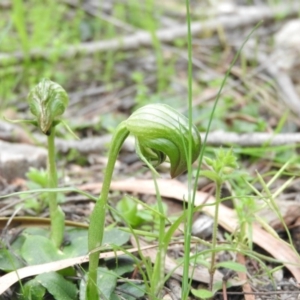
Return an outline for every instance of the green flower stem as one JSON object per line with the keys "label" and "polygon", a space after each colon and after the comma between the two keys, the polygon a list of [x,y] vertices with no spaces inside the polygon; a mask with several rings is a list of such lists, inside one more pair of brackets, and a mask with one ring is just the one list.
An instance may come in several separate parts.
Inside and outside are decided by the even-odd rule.
{"label": "green flower stem", "polygon": [[[189,132],[188,123],[188,119],[167,105],[161,104],[153,104],[144,106],[136,111],[126,120],[121,123],[117,128],[112,138],[111,146],[108,156],[108,161],[101,193],[99,199],[96,203],[90,219],[89,233],[88,237],[89,257],[89,270],[86,294],[86,299],[91,300],[98,299],[97,278],[97,270],[101,245],[103,237],[104,230],[107,199],[115,163],[123,142],[130,133],[136,138],[136,152],[151,170],[155,173],[153,166],[160,165],[168,156],[171,166],[171,177],[176,177],[186,170],[188,161],[186,157],[185,145],[190,141],[192,147],[191,158],[192,162],[197,159],[200,151],[201,143],[199,132],[194,125]],[[162,283],[161,277],[163,263],[166,249],[164,240],[160,248],[162,249],[157,260],[157,264],[154,268],[154,273],[159,275],[155,278],[157,285],[153,289],[156,294]],[[163,239],[165,227],[165,220],[161,220],[160,224],[161,242]],[[163,209],[160,201],[159,206],[159,210],[162,214]]]}
{"label": "green flower stem", "polygon": [[[116,160],[122,145],[129,134],[128,130],[122,122],[117,128],[114,135],[113,135],[108,156],[108,161],[104,177],[101,194],[97,202],[96,203],[90,218],[90,223],[88,235],[89,261],[89,268],[86,295],[86,300],[94,300],[99,298],[98,294],[97,281],[97,272],[100,250],[102,242],[104,231],[106,211],[107,201],[108,196],[113,173]],[[90,252],[98,248],[100,249],[92,253]]]}
{"label": "green flower stem", "polygon": [[[59,248],[63,240],[65,223],[64,222],[65,217],[61,207],[58,206],[57,199],[57,193],[49,193],[49,207],[51,223],[51,239],[56,247]],[[57,188],[58,185],[57,174],[55,159],[55,126],[53,126],[50,131],[50,133],[48,136],[48,188]]]}
{"label": "green flower stem", "polygon": [[216,189],[215,196],[216,200],[215,207],[215,211],[213,227],[212,238],[212,251],[210,269],[209,271],[210,275],[210,279],[209,288],[212,292],[213,288],[213,282],[214,274],[216,269],[215,267],[216,261],[215,263],[216,257],[216,249],[217,241],[218,223],[219,207],[221,200],[221,192],[222,184],[221,180],[216,180]]}
{"label": "green flower stem", "polygon": [[157,205],[159,213],[160,213],[159,218],[159,232],[158,243],[159,247],[153,270],[151,283],[152,287],[152,294],[155,297],[159,297],[159,294],[162,289],[164,282],[165,263],[166,249],[167,248],[166,241],[166,236],[165,229],[166,231],[165,222],[165,218],[164,214],[165,214],[163,207],[163,202],[159,190],[156,178],[156,173],[152,172],[157,198]]}

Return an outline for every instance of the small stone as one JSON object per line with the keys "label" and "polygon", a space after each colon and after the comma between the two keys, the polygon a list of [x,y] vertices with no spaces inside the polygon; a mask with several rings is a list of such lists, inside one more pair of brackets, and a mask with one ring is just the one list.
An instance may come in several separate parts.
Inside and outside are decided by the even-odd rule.
{"label": "small stone", "polygon": [[38,169],[46,167],[47,155],[47,150],[43,148],[31,145],[25,144],[15,143],[11,143],[0,141],[0,177],[4,178],[9,182],[18,177],[24,178],[30,167],[33,167]]}
{"label": "small stone", "polygon": [[192,226],[192,235],[199,237],[204,239],[209,237],[212,235],[214,219],[213,218],[209,216],[204,214],[200,214],[199,216],[194,222]]}

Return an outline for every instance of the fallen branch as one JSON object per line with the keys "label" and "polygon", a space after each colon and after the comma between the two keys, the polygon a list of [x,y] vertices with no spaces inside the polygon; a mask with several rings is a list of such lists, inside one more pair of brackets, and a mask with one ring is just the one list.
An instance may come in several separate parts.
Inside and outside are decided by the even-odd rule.
{"label": "fallen branch", "polygon": [[[260,147],[264,145],[275,146],[300,144],[300,133],[286,133],[282,134],[260,133],[257,132],[253,133],[249,133],[239,134],[231,132],[213,132],[208,134],[207,145],[214,146],[222,146],[237,145],[243,147]],[[97,153],[102,152],[105,150],[111,139],[111,135],[106,135],[101,137],[86,138],[81,140],[65,141],[67,140],[57,139],[57,147],[59,151],[65,153],[72,149],[76,149],[81,154]],[[134,138],[128,138],[124,145],[125,150],[130,151],[134,151]],[[205,133],[201,133],[202,142],[204,139]]]}
{"label": "fallen branch", "polygon": [[[212,146],[226,146],[234,145],[242,147],[260,147],[264,145],[273,146],[300,144],[300,133],[280,133],[280,134],[256,132],[250,133],[240,133],[217,131],[208,134],[207,145]],[[56,140],[56,145],[59,152],[66,153],[73,149],[82,154],[99,153],[107,150],[107,146],[111,140],[111,134],[107,134],[99,137],[84,138],[80,140],[65,140],[58,138]],[[22,129],[14,124],[0,122],[0,139],[10,142],[34,144],[35,142],[21,130]],[[133,152],[135,148],[133,138],[129,137],[124,143],[123,150]],[[34,136],[36,141],[42,145],[46,145],[46,141],[45,137],[38,134]],[[203,142],[204,141],[205,133],[200,133]]]}
{"label": "fallen branch", "polygon": [[[240,133],[242,134],[231,132],[226,132],[219,131],[213,132],[208,134],[207,144],[212,146],[233,145],[237,145],[243,147],[260,147],[264,145],[273,146],[287,145],[291,145],[300,144],[300,133],[280,133],[282,134],[256,132],[250,133]],[[202,140],[204,140],[205,133],[201,133]]]}
{"label": "fallen branch", "polygon": [[[209,31],[213,32],[218,30],[218,28],[222,28],[225,30],[233,30],[240,27],[249,26],[257,23],[262,20],[267,21],[275,19],[284,12],[287,17],[297,16],[299,9],[299,3],[289,6],[283,6],[269,7],[265,6],[253,7],[247,7],[247,9],[237,10],[237,15],[229,15],[218,17],[216,19],[200,22],[196,22],[191,25],[191,31],[192,35],[198,35]],[[47,49],[32,49],[29,53],[29,57],[32,59],[46,59],[54,55],[61,59],[68,58],[78,55],[89,55],[100,52],[135,49],[145,46],[152,46],[152,37],[150,33],[143,31],[141,31],[134,34],[120,38],[104,41],[98,41],[87,43],[83,43],[79,45],[63,47],[61,49],[53,48],[49,50]],[[186,37],[186,24],[182,24],[171,28],[161,29],[156,32],[156,38],[165,43],[172,42],[178,38]],[[22,62],[25,58],[24,52],[16,52],[11,54],[4,53],[0,53],[0,66],[14,64]]]}

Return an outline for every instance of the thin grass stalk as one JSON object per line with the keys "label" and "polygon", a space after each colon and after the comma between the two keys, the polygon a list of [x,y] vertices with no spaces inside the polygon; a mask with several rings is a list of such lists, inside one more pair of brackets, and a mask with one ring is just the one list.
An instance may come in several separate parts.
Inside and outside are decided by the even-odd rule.
{"label": "thin grass stalk", "polygon": [[210,271],[209,269],[210,277],[209,288],[211,292],[213,289],[213,280],[215,271],[216,257],[216,251],[217,241],[218,225],[219,207],[221,200],[221,192],[222,182],[218,181],[216,181],[216,185],[215,200],[216,198],[215,207],[215,211],[213,227],[212,238],[212,244],[211,248],[212,248],[211,258]]}
{"label": "thin grass stalk", "polygon": [[195,197],[192,193],[192,134],[191,136],[192,128],[192,91],[193,87],[192,84],[193,80],[192,67],[192,45],[191,24],[189,0],[186,0],[186,15],[187,25],[188,39],[187,37],[188,45],[188,108],[189,130],[189,139],[188,148],[186,152],[187,154],[188,185],[188,193],[187,214],[187,218],[185,222],[184,248],[184,263],[182,283],[182,299],[187,299],[190,289],[189,273],[190,261],[190,253],[192,229],[193,212]]}
{"label": "thin grass stalk", "polygon": [[165,238],[165,219],[162,199],[159,190],[156,178],[156,173],[152,172],[153,179],[155,186],[158,210],[160,214],[159,215],[159,225],[158,248],[158,252],[153,271],[151,283],[153,286],[154,295],[159,297],[159,294],[162,288],[164,283],[165,259],[167,246],[166,244],[167,242]]}

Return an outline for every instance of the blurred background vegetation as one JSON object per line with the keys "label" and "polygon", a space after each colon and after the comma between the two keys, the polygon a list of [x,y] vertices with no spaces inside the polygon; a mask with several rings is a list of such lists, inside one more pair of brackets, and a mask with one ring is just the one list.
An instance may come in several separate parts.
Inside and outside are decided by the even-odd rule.
{"label": "blurred background vegetation", "polygon": [[[26,97],[30,88],[45,77],[57,82],[65,88],[70,95],[71,102],[67,113],[69,118],[77,118],[81,126],[92,121],[98,125],[100,116],[108,129],[114,128],[122,117],[122,113],[151,102],[165,102],[186,113],[187,101],[187,46],[185,34],[172,36],[172,30],[179,28],[186,32],[185,1],[174,0],[162,1],[155,0],[77,1],[1,0],[0,9],[0,111],[6,111],[10,117],[13,111],[21,113],[27,110]],[[234,16],[239,8],[276,8],[285,4],[286,10],[278,9],[270,22],[265,22],[253,36],[252,58],[243,52],[231,74],[215,114],[212,130],[219,129],[240,132],[265,131],[276,127],[286,108],[277,103],[279,98],[273,78],[259,72],[259,61],[256,56],[262,51],[268,56],[273,50],[273,35],[288,18],[297,15],[297,11],[289,11],[293,1],[285,1],[271,0],[265,1],[243,0],[230,1],[214,0],[199,1],[193,0],[191,4],[192,23],[216,22],[220,18]],[[248,24],[208,27],[193,37],[193,78],[194,120],[200,130],[205,131],[213,103],[225,73],[237,49],[257,22],[253,21]],[[139,33],[150,33],[151,43],[144,46],[142,41],[136,42]],[[162,42],[158,32],[163,30],[170,31],[171,38],[166,42]],[[129,37],[133,39],[126,47],[122,47],[122,41]],[[110,44],[100,48],[106,41],[114,41]]]}

